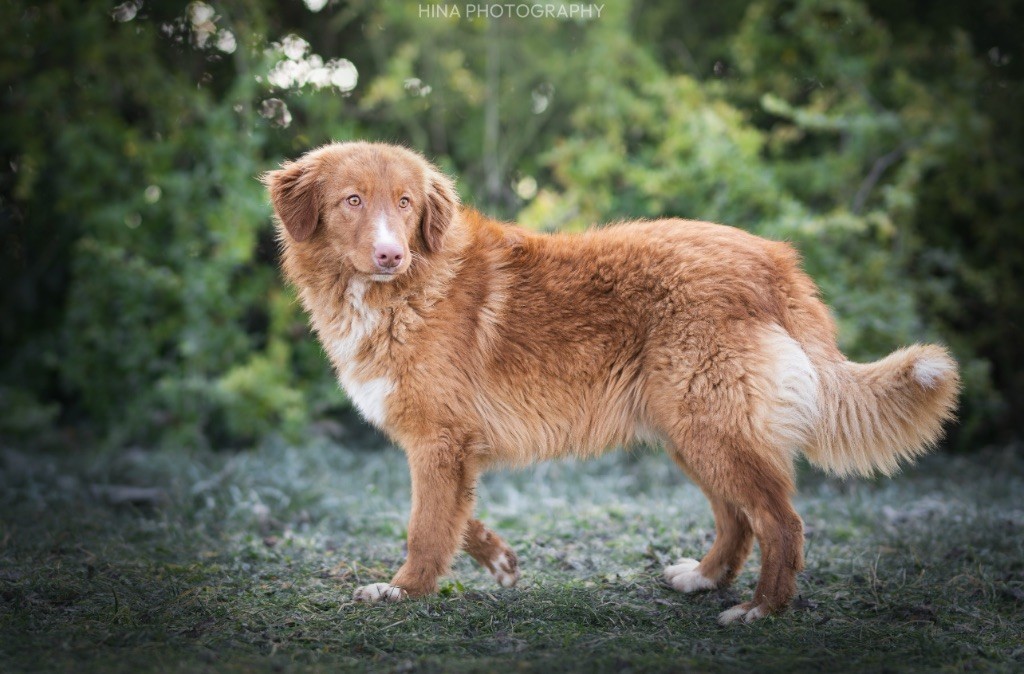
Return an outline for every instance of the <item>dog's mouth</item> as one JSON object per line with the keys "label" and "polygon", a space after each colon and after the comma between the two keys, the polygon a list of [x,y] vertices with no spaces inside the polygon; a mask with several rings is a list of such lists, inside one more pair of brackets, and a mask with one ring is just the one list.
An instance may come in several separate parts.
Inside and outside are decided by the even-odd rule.
{"label": "dog's mouth", "polygon": [[393,281],[398,274],[397,268],[396,270],[389,270],[379,271],[370,275],[370,280],[377,282],[388,282]]}

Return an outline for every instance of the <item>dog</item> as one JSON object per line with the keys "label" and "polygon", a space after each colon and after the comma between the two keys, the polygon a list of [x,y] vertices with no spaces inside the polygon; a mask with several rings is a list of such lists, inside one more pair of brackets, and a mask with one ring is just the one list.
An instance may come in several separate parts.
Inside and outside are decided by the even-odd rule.
{"label": "dog", "polygon": [[758,540],[762,563],[753,598],[719,614],[720,623],[749,622],[784,609],[795,592],[795,576],[803,567],[803,526],[791,503],[796,453],[835,475],[890,473],[934,446],[954,412],[959,389],[958,365],[943,347],[912,345],[871,364],[850,363],[837,347],[835,324],[793,247],[718,224],[677,219],[626,222],[577,234],[540,234],[495,221],[461,204],[452,181],[419,153],[386,143],[348,142],[326,145],[263,175],[276,216],[283,274],[294,287],[347,395],[364,417],[404,448],[413,484],[406,560],[389,583],[375,583],[355,590],[356,601],[396,601],[433,594],[460,546],[507,588],[521,577],[517,556],[502,538],[473,517],[475,482],[485,469],[569,456],[588,457],[639,441],[660,443],[710,500],[718,535],[703,560],[683,559],[663,571],[667,584],[684,593],[728,587]]}

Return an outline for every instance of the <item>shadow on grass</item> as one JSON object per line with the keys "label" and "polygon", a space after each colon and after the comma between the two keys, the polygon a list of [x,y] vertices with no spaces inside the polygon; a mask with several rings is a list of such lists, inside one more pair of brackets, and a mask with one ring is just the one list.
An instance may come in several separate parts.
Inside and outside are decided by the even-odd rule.
{"label": "shadow on grass", "polygon": [[325,445],[300,449],[273,447],[236,454],[151,452],[33,456],[9,450],[3,454],[0,543],[0,670],[225,671],[320,669],[424,671],[732,671],[929,671],[970,668],[1011,670],[1024,666],[1024,559],[1021,461],[1009,453],[970,458],[935,456],[895,480],[842,483],[807,474],[797,506],[807,522],[807,564],[792,611],[750,626],[719,628],[717,613],[748,596],[756,578],[756,555],[730,591],[691,596],[676,595],[659,581],[661,567],[680,556],[701,556],[714,534],[712,517],[698,490],[684,481],[664,457],[615,455],[587,464],[552,464],[529,471],[491,476],[480,486],[480,511],[516,548],[526,568],[519,588],[495,588],[488,576],[461,557],[437,598],[395,605],[365,606],[348,601],[357,584],[387,579],[401,561],[409,482],[400,452],[361,452]]}

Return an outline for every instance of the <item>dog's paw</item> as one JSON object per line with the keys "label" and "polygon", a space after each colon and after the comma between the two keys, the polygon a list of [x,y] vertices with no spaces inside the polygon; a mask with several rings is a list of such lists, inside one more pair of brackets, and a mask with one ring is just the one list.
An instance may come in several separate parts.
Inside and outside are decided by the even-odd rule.
{"label": "dog's paw", "polygon": [[737,605],[721,613],[718,618],[718,622],[723,626],[739,622],[749,623],[768,615],[768,611],[762,605],[754,605],[753,602],[745,602],[745,603]]}
{"label": "dog's paw", "polygon": [[676,564],[666,567],[664,571],[664,579],[674,589],[680,592],[688,593],[705,590],[710,590],[716,588],[716,583],[702,574],[698,569],[699,561],[691,558],[685,558],[679,560]]}
{"label": "dog's paw", "polygon": [[501,552],[488,564],[488,568],[492,575],[500,586],[507,588],[514,587],[520,578],[520,572],[517,557],[511,549],[507,548]]}
{"label": "dog's paw", "polygon": [[374,583],[356,589],[353,597],[354,601],[371,603],[386,602],[397,602],[408,598],[408,593],[400,587],[394,586],[387,583]]}

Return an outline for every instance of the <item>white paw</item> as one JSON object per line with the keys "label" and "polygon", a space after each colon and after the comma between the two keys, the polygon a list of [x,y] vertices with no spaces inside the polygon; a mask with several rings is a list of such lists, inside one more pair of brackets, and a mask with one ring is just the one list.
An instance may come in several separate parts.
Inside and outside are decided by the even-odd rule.
{"label": "white paw", "polygon": [[766,615],[764,609],[760,606],[751,607],[747,604],[739,604],[721,613],[718,618],[719,625],[727,625],[741,621],[745,623],[750,623]]}
{"label": "white paw", "polygon": [[698,560],[687,558],[678,560],[677,564],[666,567],[664,571],[664,578],[675,590],[686,593],[714,589],[716,586],[715,582],[703,575],[697,568],[699,564]]}
{"label": "white paw", "polygon": [[372,603],[385,602],[397,602],[406,599],[408,596],[407,592],[402,588],[385,583],[374,583],[356,589],[353,598],[355,601]]}
{"label": "white paw", "polygon": [[520,577],[520,572],[517,561],[514,556],[510,558],[504,551],[493,559],[490,566],[491,573],[500,586],[507,588],[512,587],[516,584]]}

